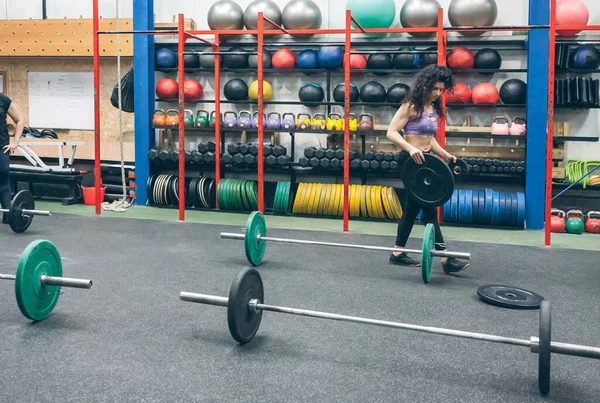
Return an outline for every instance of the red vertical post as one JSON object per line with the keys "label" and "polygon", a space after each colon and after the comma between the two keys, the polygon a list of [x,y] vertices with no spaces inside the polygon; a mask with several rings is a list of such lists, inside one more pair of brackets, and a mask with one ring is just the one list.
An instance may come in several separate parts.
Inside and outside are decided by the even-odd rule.
{"label": "red vertical post", "polygon": [[552,172],[553,162],[552,158],[553,140],[554,93],[555,89],[555,56],[556,34],[556,4],[555,0],[550,0],[550,19],[549,42],[548,81],[548,114],[546,164],[546,189],[545,212],[545,239],[544,246],[551,247],[551,230],[550,225],[551,219],[552,197]]}
{"label": "red vertical post", "polygon": [[[438,12],[437,34],[438,42],[438,55],[437,62],[439,66],[446,66],[446,55],[447,33],[444,29],[443,13],[443,9],[439,7]],[[445,149],[446,143],[445,129],[446,127],[446,120],[445,116],[439,120],[437,136],[437,140],[441,147]],[[439,207],[437,209],[440,223],[444,220],[444,213],[443,208]],[[442,93],[442,108],[445,114],[446,110],[446,95]]]}
{"label": "red vertical post", "polygon": [[264,109],[263,96],[263,81],[264,77],[263,54],[264,28],[264,23],[263,12],[258,12],[258,44],[257,48],[258,56],[258,117],[258,196],[258,210],[264,214],[264,184],[263,180],[264,170],[264,128],[263,113]]}
{"label": "red vertical post", "polygon": [[95,215],[101,215],[101,174],[100,161],[101,157],[100,152],[100,79],[99,52],[99,36],[98,32],[99,28],[99,21],[98,0],[93,0],[93,55],[94,77],[94,131],[95,161],[94,165],[95,185]]}
{"label": "red vertical post", "polygon": [[[220,104],[220,55],[214,55],[215,68],[214,79],[215,103],[215,112],[216,116],[215,129],[215,188],[217,190],[221,175],[220,167],[221,141],[221,122],[220,115],[221,117]],[[220,52],[220,35],[216,32],[214,39],[213,52]]]}
{"label": "red vertical post", "polygon": [[343,224],[343,231],[345,232],[349,231],[349,191],[350,169],[350,135],[349,126],[350,104],[350,64],[351,42],[351,10],[346,10],[345,39],[344,70],[344,104],[345,114],[344,137],[344,201]]}
{"label": "red vertical post", "polygon": [[179,92],[179,123],[178,127],[179,131],[179,220],[182,221],[185,219],[185,126],[184,122],[185,110],[184,79],[184,57],[183,53],[185,48],[186,36],[184,29],[184,16],[180,13],[178,16],[178,70]]}

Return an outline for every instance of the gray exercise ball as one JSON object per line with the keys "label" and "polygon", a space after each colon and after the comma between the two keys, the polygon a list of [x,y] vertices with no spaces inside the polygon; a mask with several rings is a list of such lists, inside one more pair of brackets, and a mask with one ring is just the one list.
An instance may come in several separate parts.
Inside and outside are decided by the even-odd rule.
{"label": "gray exercise ball", "polygon": [[207,18],[209,26],[211,30],[240,30],[244,28],[244,12],[240,5],[236,2],[231,0],[219,0],[210,7]]}
{"label": "gray exercise ball", "polygon": [[[291,0],[284,8],[282,14],[282,20],[284,28],[289,29],[318,29],[321,27],[322,19],[322,14],[317,4],[310,0]],[[306,38],[313,35],[293,35],[298,38]]]}
{"label": "gray exercise ball", "polygon": [[[258,25],[257,21],[258,13],[262,11],[263,15],[275,23],[281,26],[281,11],[277,4],[270,0],[253,0],[247,7],[244,13],[244,17],[243,19],[245,27],[250,30],[257,29]],[[265,22],[264,26],[265,30],[271,29],[277,29],[270,24]]]}
{"label": "gray exercise ball", "polygon": [[[267,69],[272,67],[271,59],[272,57],[271,53],[265,50],[263,50],[263,68]],[[248,63],[250,68],[254,68],[252,69],[258,68],[258,55],[250,55],[248,59]],[[258,49],[254,49],[255,52]]]}
{"label": "gray exercise ball", "polygon": [[[405,4],[402,7],[400,13],[400,21],[403,28],[437,27],[438,9],[441,7],[437,0],[407,0]],[[434,36],[436,33],[409,33],[411,36],[425,38]]]}
{"label": "gray exercise ball", "polygon": [[[495,0],[452,0],[448,9],[448,17],[451,25],[455,27],[462,26],[492,26],[496,20],[498,12],[497,5]],[[460,33],[465,36],[476,36],[481,35],[485,32],[471,32],[465,31]]]}
{"label": "gray exercise ball", "polygon": [[214,62],[214,55],[205,55],[201,53],[200,52],[199,59],[199,63],[201,68],[207,69],[214,70],[215,63]]}

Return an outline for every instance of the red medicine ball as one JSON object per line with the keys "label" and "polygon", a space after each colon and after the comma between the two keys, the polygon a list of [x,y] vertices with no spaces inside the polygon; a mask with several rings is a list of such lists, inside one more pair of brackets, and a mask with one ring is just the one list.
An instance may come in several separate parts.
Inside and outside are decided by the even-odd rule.
{"label": "red medicine ball", "polygon": [[470,69],[474,67],[474,54],[470,50],[463,47],[458,47],[453,49],[447,59],[447,63],[450,68],[455,69]]}
{"label": "red medicine ball", "polygon": [[452,90],[448,92],[447,103],[462,103],[466,104],[471,102],[471,91],[467,85],[461,82],[455,82],[454,86]]}
{"label": "red medicine ball", "polygon": [[490,83],[481,83],[472,88],[472,102],[475,104],[497,104],[499,100],[499,92],[496,86]]}
{"label": "red medicine ball", "polygon": [[[367,67],[367,59],[364,55],[360,54],[351,54],[350,57],[350,66],[351,70],[358,69],[366,69]],[[345,70],[345,59],[344,57],[343,67]],[[351,52],[355,52],[358,50],[352,49],[351,48]],[[352,73],[352,75],[358,75],[361,73]]]}
{"label": "red medicine ball", "polygon": [[178,82],[171,78],[163,78],[157,83],[156,88],[156,94],[158,98],[165,99],[174,99],[178,97]]}
{"label": "red medicine ball", "polygon": [[294,69],[296,62],[296,54],[288,48],[283,48],[276,51],[272,56],[271,62],[274,69]]}
{"label": "red medicine ball", "polygon": [[201,99],[203,94],[203,88],[197,80],[189,79],[184,81],[184,97],[187,99]]}

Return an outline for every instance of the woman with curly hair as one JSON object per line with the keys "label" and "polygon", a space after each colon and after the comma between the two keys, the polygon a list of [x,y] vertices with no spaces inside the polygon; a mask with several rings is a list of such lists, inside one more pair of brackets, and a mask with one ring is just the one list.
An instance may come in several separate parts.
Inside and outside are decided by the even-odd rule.
{"label": "woman with curly hair", "polygon": [[[438,120],[443,117],[441,98],[443,92],[447,89],[452,88],[454,84],[451,71],[445,67],[434,65],[426,66],[416,77],[411,90],[394,116],[387,131],[387,138],[402,149],[400,159],[401,163],[411,157],[418,165],[425,161],[424,153],[434,153],[446,160],[456,162],[456,158],[441,147],[435,138],[438,127]],[[401,220],[398,226],[397,236],[395,244],[395,248],[404,248],[412,230],[416,217],[423,210],[423,218],[426,223],[433,223],[435,230],[435,250],[443,250],[447,249],[440,229],[436,208],[422,205],[408,197]],[[465,269],[469,265],[454,258],[443,258],[442,263],[445,273],[455,273]],[[411,258],[404,252],[393,252],[389,259],[392,264],[417,266],[421,264]]]}

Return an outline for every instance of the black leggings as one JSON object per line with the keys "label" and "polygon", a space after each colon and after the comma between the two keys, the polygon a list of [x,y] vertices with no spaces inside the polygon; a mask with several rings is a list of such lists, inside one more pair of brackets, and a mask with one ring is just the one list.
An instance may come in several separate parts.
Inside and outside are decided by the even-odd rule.
{"label": "black leggings", "polygon": [[[423,210],[423,219],[425,223],[431,223],[434,225],[435,235],[435,250],[445,250],[446,246],[440,228],[438,218],[437,208],[423,206],[411,198],[407,195],[402,217],[398,226],[396,242],[395,245],[399,247],[405,247],[417,217],[420,211]],[[406,160],[411,156],[405,151],[401,151],[399,166],[402,166]]]}
{"label": "black leggings", "polygon": [[3,208],[10,208],[11,197],[9,175],[9,154],[4,152],[5,151],[0,147],[0,201]]}

